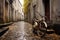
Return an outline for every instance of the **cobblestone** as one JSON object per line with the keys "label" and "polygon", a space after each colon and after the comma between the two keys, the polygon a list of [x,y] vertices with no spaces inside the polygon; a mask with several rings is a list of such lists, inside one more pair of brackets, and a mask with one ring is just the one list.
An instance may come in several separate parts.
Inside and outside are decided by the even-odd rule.
{"label": "cobblestone", "polygon": [[56,33],[50,34],[46,34],[46,36],[42,38],[41,37],[35,36],[34,35],[32,32],[32,25],[26,22],[22,21],[21,22],[17,22],[7,27],[9,27],[9,30],[7,34],[2,37],[0,37],[0,40],[60,40],[60,36],[55,34]]}

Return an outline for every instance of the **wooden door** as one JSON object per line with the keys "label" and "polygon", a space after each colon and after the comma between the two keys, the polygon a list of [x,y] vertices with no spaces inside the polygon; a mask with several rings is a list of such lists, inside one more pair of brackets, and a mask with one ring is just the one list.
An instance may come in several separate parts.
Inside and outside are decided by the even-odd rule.
{"label": "wooden door", "polygon": [[50,0],[43,0],[43,2],[45,9],[45,13],[46,19],[45,17],[46,21],[50,21]]}

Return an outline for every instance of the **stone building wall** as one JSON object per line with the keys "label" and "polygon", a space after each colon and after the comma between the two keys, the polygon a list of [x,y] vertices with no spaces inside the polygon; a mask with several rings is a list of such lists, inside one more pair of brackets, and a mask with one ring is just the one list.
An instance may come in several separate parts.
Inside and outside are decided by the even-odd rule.
{"label": "stone building wall", "polygon": [[[41,18],[41,16],[45,16],[45,13],[43,4],[42,0],[37,0],[39,1],[35,0],[31,0],[31,1],[28,7],[29,7],[28,20],[28,22],[32,23],[35,17],[36,18],[40,20]],[[30,16],[30,17],[29,18],[29,16]]]}
{"label": "stone building wall", "polygon": [[0,23],[4,22],[3,21],[3,0],[0,0]]}
{"label": "stone building wall", "polygon": [[[15,15],[17,15],[13,18],[15,18],[14,21],[16,18],[16,21],[21,20],[25,19],[22,17],[24,17],[23,8],[22,10],[22,5],[19,0],[14,0],[13,4],[12,4],[15,11]],[[22,18],[23,18],[24,19],[22,19]]]}
{"label": "stone building wall", "polygon": [[[22,20],[22,17],[24,17],[23,10],[22,10],[22,6],[19,0],[0,0],[0,23],[9,23],[9,22],[18,21]],[[23,19],[24,19],[24,18]]]}
{"label": "stone building wall", "polygon": [[60,0],[51,0],[51,20],[54,22],[52,23],[60,24]]}

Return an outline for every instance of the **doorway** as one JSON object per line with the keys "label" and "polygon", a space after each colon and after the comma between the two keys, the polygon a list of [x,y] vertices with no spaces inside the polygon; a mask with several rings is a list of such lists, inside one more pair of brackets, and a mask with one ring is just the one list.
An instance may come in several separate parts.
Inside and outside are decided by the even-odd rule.
{"label": "doorway", "polygon": [[43,0],[43,2],[45,10],[45,14],[46,18],[45,17],[46,21],[50,21],[50,0]]}

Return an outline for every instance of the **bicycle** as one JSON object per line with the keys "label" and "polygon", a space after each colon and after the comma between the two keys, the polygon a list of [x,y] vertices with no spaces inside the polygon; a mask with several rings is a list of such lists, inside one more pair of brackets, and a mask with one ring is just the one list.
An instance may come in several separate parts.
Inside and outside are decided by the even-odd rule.
{"label": "bicycle", "polygon": [[44,19],[40,20],[39,20],[36,18],[33,23],[33,33],[37,35],[38,36],[44,37],[46,33],[47,29],[47,24]]}

